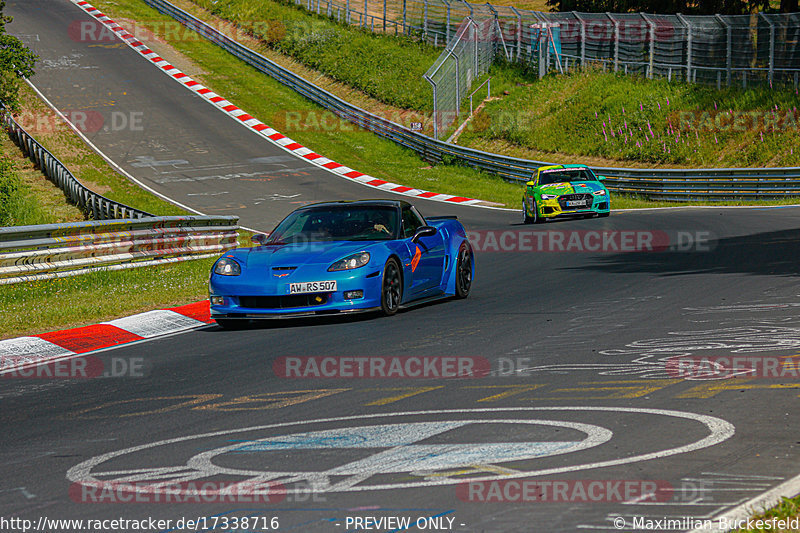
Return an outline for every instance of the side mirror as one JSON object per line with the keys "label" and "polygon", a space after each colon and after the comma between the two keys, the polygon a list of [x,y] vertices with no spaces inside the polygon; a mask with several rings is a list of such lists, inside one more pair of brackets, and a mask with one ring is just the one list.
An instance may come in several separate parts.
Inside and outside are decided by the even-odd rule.
{"label": "side mirror", "polygon": [[605,181],[606,177],[601,175],[599,176],[597,176],[598,181]]}
{"label": "side mirror", "polygon": [[251,241],[256,244],[260,245],[264,245],[268,237],[268,234],[258,233],[251,235]]}
{"label": "side mirror", "polygon": [[434,227],[430,226],[421,226],[415,233],[410,242],[416,243],[420,238],[425,237],[436,235],[438,230]]}

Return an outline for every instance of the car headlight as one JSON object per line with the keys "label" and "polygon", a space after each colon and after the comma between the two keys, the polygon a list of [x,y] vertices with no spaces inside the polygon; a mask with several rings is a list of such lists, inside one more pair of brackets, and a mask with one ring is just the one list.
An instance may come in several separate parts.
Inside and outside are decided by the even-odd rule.
{"label": "car headlight", "polygon": [[241,267],[238,262],[230,258],[224,257],[217,261],[214,267],[214,273],[221,275],[230,276],[236,276],[241,274]]}
{"label": "car headlight", "polygon": [[598,190],[600,191],[595,191],[594,194],[596,196],[602,196],[606,195],[606,191],[604,190]]}
{"label": "car headlight", "polygon": [[552,200],[557,198],[558,196],[559,195],[546,194],[542,194],[541,197],[544,200]]}
{"label": "car headlight", "polygon": [[342,259],[332,264],[328,269],[329,272],[356,269],[364,266],[370,261],[370,254],[367,252],[358,252]]}

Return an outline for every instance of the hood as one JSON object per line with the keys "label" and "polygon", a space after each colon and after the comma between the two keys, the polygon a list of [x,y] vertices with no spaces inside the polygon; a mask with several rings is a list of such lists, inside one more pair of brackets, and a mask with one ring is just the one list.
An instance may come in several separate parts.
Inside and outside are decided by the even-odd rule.
{"label": "hood", "polygon": [[246,255],[246,267],[251,268],[290,266],[299,267],[305,265],[318,264],[327,266],[351,254],[363,251],[367,251],[376,246],[376,241],[336,241],[332,242],[314,242],[294,244],[258,246],[250,248]]}
{"label": "hood", "polygon": [[540,189],[541,193],[546,194],[552,194],[559,195],[577,193],[593,193],[600,190],[604,190],[606,188],[598,181],[588,181],[586,182],[561,182],[553,183],[541,186]]}

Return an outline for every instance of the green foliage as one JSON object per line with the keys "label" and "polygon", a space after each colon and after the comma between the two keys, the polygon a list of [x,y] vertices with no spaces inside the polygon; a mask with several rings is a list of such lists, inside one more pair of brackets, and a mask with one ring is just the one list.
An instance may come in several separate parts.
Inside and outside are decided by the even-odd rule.
{"label": "green foliage", "polygon": [[402,36],[380,35],[355,27],[337,23],[335,10],[330,18],[312,15],[288,1],[240,0],[193,0],[198,4],[218,16],[237,23],[246,28],[272,48],[296,59],[304,64],[386,103],[394,106],[421,111],[431,111],[431,87],[421,77],[441,53],[440,49]]}
{"label": "green foliage", "polygon": [[5,0],[0,0],[0,101],[13,109],[17,107],[17,97],[20,79],[29,77],[34,74],[33,68],[37,57],[18,39],[6,33],[5,25],[11,22],[13,18],[2,15],[5,4]]}

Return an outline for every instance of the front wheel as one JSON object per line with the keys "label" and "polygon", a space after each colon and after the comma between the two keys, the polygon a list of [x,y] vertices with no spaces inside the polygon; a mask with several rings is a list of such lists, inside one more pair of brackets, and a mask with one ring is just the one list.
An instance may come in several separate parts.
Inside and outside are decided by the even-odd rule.
{"label": "front wheel", "polygon": [[462,243],[458,255],[456,266],[456,271],[455,290],[457,298],[466,298],[469,294],[472,283],[473,263],[471,250],[467,243]]}
{"label": "front wheel", "polygon": [[524,224],[530,224],[534,222],[534,218],[529,216],[528,213],[526,203],[524,197],[522,203],[523,218]]}
{"label": "front wheel", "polygon": [[388,316],[394,315],[398,311],[402,296],[402,282],[399,265],[394,258],[390,258],[387,262],[384,268],[382,280],[381,308],[383,313]]}

